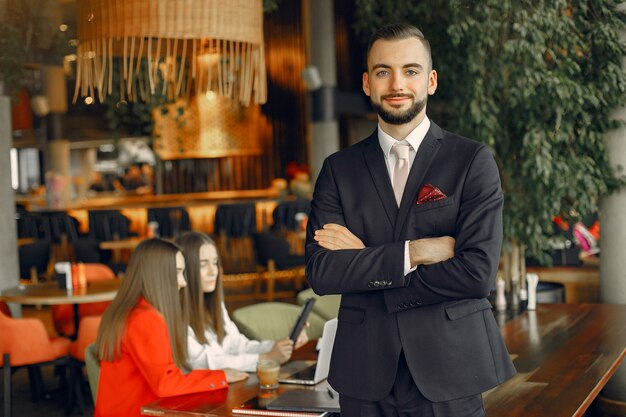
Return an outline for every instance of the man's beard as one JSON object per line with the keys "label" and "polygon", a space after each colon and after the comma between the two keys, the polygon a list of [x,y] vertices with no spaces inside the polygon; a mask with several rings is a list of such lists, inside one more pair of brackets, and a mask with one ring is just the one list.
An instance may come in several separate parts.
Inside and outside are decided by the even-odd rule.
{"label": "man's beard", "polygon": [[394,113],[383,108],[382,102],[385,98],[402,97],[412,97],[404,94],[390,94],[381,97],[381,103],[377,103],[371,100],[372,107],[376,111],[383,121],[389,124],[398,125],[406,124],[413,120],[426,106],[428,96],[426,96],[421,100],[416,102],[408,109],[400,113]]}

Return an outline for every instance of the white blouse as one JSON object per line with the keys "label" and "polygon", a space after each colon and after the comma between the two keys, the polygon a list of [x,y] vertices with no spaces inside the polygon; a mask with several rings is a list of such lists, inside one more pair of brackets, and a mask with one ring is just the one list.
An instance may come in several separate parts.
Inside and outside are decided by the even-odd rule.
{"label": "white blouse", "polygon": [[258,341],[250,340],[240,332],[234,322],[230,319],[224,304],[222,304],[222,309],[225,326],[225,335],[221,345],[218,341],[216,333],[211,329],[207,328],[204,333],[209,344],[203,344],[199,342],[192,328],[188,327],[188,349],[189,365],[191,369],[222,369],[229,368],[253,373],[256,369],[256,363],[261,353],[266,353],[272,350],[275,342],[270,340],[264,341]]}

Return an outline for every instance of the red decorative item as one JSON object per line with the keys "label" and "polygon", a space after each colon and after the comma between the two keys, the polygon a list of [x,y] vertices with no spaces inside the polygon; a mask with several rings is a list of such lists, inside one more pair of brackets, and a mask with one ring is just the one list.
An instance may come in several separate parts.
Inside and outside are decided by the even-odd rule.
{"label": "red decorative item", "polygon": [[441,190],[431,184],[425,184],[420,190],[418,195],[417,204],[423,204],[423,203],[435,201],[443,199],[447,197]]}
{"label": "red decorative item", "polygon": [[30,99],[28,93],[24,88],[18,92],[17,101],[12,107],[12,130],[21,130],[30,131],[33,127]]}

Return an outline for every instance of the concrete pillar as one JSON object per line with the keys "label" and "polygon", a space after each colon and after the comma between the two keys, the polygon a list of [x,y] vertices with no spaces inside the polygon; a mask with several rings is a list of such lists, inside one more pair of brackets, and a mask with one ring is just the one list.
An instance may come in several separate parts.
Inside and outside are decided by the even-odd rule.
{"label": "concrete pillar", "polygon": [[80,151],[80,160],[78,176],[83,180],[77,186],[77,196],[79,200],[85,199],[90,186],[90,182],[93,170],[93,166],[94,167],[97,161],[97,148],[89,148]]}
{"label": "concrete pillar", "polygon": [[47,148],[47,165],[48,169],[46,173],[47,202],[49,207],[54,208],[58,208],[68,203],[71,199],[71,190],[72,186],[71,182],[70,163],[70,144],[68,140],[62,139],[56,139],[49,142]]}
{"label": "concrete pillar", "polygon": [[[625,254],[626,242],[626,190],[622,189],[612,195],[603,198],[600,206],[601,232],[600,281],[601,298],[604,303],[626,304],[626,258]],[[610,161],[613,166],[626,166],[626,127],[622,127],[608,134],[607,145]],[[602,393],[606,397],[626,403],[626,364],[623,363],[606,385]],[[614,118],[626,122],[626,107],[614,111]],[[622,41],[626,41],[626,31],[622,30],[621,36]],[[622,67],[626,72],[626,58],[622,63]],[[626,3],[621,3],[622,10],[626,10]]]}
{"label": "concrete pillar", "polygon": [[11,124],[11,115],[10,111],[11,107],[10,98],[0,93],[0,263],[2,267],[0,270],[0,290],[15,286],[19,283],[19,272],[17,242],[17,232],[15,216],[15,197],[11,182],[11,174],[10,151],[12,143]]}
{"label": "concrete pillar", "polygon": [[336,56],[334,20],[334,5],[333,0],[309,0],[305,2],[307,8],[309,37],[309,65],[317,67],[322,81],[322,88],[312,93],[313,107],[323,111],[313,111],[314,116],[311,122],[311,141],[309,145],[309,155],[311,170],[311,179],[315,181],[324,161],[325,157],[339,150],[339,127],[336,113],[334,96],[336,87]]}

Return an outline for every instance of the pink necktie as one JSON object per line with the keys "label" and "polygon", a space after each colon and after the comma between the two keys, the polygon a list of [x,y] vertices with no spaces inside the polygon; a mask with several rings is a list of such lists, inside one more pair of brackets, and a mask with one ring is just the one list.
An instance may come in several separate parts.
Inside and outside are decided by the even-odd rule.
{"label": "pink necktie", "polygon": [[392,184],[397,204],[400,206],[402,197],[409,173],[409,146],[405,144],[396,143],[392,146],[391,151],[396,157],[396,161],[392,175]]}

